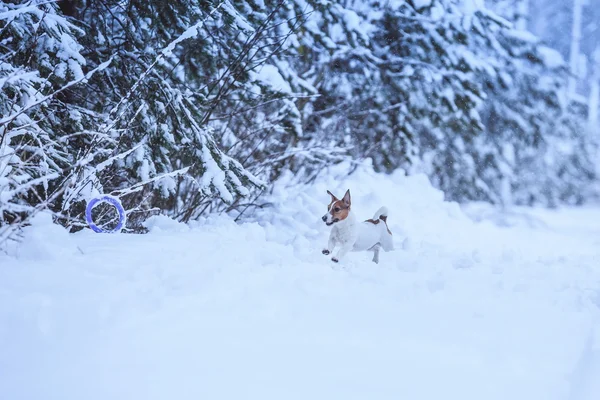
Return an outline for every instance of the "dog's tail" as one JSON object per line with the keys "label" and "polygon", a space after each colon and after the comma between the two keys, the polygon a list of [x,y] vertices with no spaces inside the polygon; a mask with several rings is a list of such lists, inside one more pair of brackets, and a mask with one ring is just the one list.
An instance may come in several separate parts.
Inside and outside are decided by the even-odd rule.
{"label": "dog's tail", "polygon": [[386,222],[388,215],[388,211],[387,207],[383,206],[377,210],[373,217],[373,220],[378,220],[380,219]]}
{"label": "dog's tail", "polygon": [[381,246],[386,252],[394,250],[394,246],[392,238],[392,233],[389,228],[387,223],[388,213],[388,209],[385,207],[380,207],[377,211],[373,217],[373,220],[379,220],[383,221],[383,225],[384,225],[389,235],[382,235],[380,242]]}

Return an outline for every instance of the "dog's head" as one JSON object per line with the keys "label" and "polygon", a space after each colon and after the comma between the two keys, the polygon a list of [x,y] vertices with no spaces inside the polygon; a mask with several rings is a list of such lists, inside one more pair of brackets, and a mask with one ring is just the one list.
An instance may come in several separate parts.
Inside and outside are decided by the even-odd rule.
{"label": "dog's head", "polygon": [[341,201],[329,191],[326,192],[331,196],[331,201],[328,207],[328,212],[321,218],[326,224],[328,226],[341,221],[347,218],[350,211],[351,203],[351,199],[349,190],[347,190]]}

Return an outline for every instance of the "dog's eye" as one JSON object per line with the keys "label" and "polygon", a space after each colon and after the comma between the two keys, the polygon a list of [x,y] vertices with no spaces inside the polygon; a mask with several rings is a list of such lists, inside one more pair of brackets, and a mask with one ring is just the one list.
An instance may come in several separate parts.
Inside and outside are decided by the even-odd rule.
{"label": "dog's eye", "polygon": [[336,213],[340,211],[340,208],[338,207],[337,206],[334,210]]}

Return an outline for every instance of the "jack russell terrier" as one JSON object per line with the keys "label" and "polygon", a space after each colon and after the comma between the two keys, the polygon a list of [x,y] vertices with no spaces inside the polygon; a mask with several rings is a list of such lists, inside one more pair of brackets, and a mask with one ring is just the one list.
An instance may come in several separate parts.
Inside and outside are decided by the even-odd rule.
{"label": "jack russell terrier", "polygon": [[351,201],[350,192],[348,189],[341,201],[329,191],[326,192],[331,196],[331,201],[328,207],[328,212],[322,218],[328,227],[333,225],[330,235],[327,248],[322,251],[323,255],[328,255],[332,253],[335,247],[340,246],[336,256],[332,257],[332,261],[337,263],[348,251],[374,251],[372,262],[379,263],[379,252],[382,247],[387,252],[393,250],[393,245],[392,234],[387,225],[387,208],[381,207],[375,214],[373,218],[360,223],[357,222],[353,213],[351,213]]}

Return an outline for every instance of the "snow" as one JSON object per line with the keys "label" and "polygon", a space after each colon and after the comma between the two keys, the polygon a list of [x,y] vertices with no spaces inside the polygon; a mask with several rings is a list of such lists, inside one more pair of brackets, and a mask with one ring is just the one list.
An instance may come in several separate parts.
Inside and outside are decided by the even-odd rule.
{"label": "snow", "polygon": [[[600,364],[600,208],[546,210],[516,208],[501,212],[481,203],[463,207],[443,201],[443,193],[433,189],[423,175],[407,177],[399,172],[386,176],[374,173],[368,164],[361,164],[351,177],[343,176],[344,165],[333,168],[310,185],[297,185],[290,174],[279,180],[267,201],[273,204],[239,225],[230,216],[216,215],[187,226],[158,215],[147,222],[149,235],[100,235],[87,230],[68,235],[42,213],[24,233],[25,243],[0,257],[0,399],[187,399],[212,398],[313,399],[524,399],[598,399]],[[330,201],[325,189],[341,194],[349,187],[352,193],[353,213],[366,220],[382,205],[387,205],[396,251],[381,254],[378,266],[370,262],[370,253],[348,253],[344,263],[334,265],[321,252],[329,232],[320,219]]]}
{"label": "snow", "polygon": [[84,74],[81,68],[82,65],[86,65],[86,60],[79,52],[84,48],[76,42],[68,33],[62,33],[61,37],[59,50],[57,52],[57,57],[62,60],[67,62],[70,69],[74,76],[74,79],[81,80],[84,78]]}
{"label": "snow", "polygon": [[539,38],[532,33],[528,31],[516,30],[512,30],[506,33],[506,35],[510,37],[512,37],[518,40],[529,43],[535,43],[539,42]]}
{"label": "snow", "polygon": [[412,2],[416,10],[419,10],[423,8],[431,6],[432,2],[432,0],[413,0]]}
{"label": "snow", "polygon": [[23,240],[21,245],[17,246],[13,243],[9,251],[13,251],[20,261],[29,260],[33,262],[41,260],[60,260],[73,255],[76,251],[76,247],[67,231],[60,226],[53,223],[51,214],[44,212],[40,212],[33,216],[29,221],[31,227],[25,230]]}
{"label": "snow", "polygon": [[361,29],[361,20],[357,13],[354,11],[346,9],[341,9],[340,11],[344,19],[346,28],[351,31],[360,31]]}
{"label": "snow", "polygon": [[171,55],[173,51],[178,44],[183,41],[191,38],[195,38],[198,34],[204,23],[203,20],[188,28],[178,37],[174,40],[166,47],[161,51],[162,56],[167,56]]}
{"label": "snow", "polygon": [[[234,20],[238,28],[242,30],[250,32],[254,32],[255,30],[247,20],[239,14],[231,4],[227,2],[222,2],[223,8]],[[263,6],[264,8],[264,3]]]}
{"label": "snow", "polygon": [[[463,13],[466,15],[470,15],[480,10],[485,9],[484,2],[484,0],[462,0],[459,4],[461,5]],[[430,0],[423,0],[426,1],[430,2]]]}
{"label": "snow", "polygon": [[543,60],[545,65],[549,68],[557,68],[561,67],[565,65],[565,61],[561,54],[556,50],[546,46],[540,46],[538,50]]}
{"label": "snow", "polygon": [[268,64],[264,64],[255,74],[255,79],[259,81],[265,85],[270,86],[272,90],[286,94],[294,94],[289,84],[281,75],[277,67]]}

